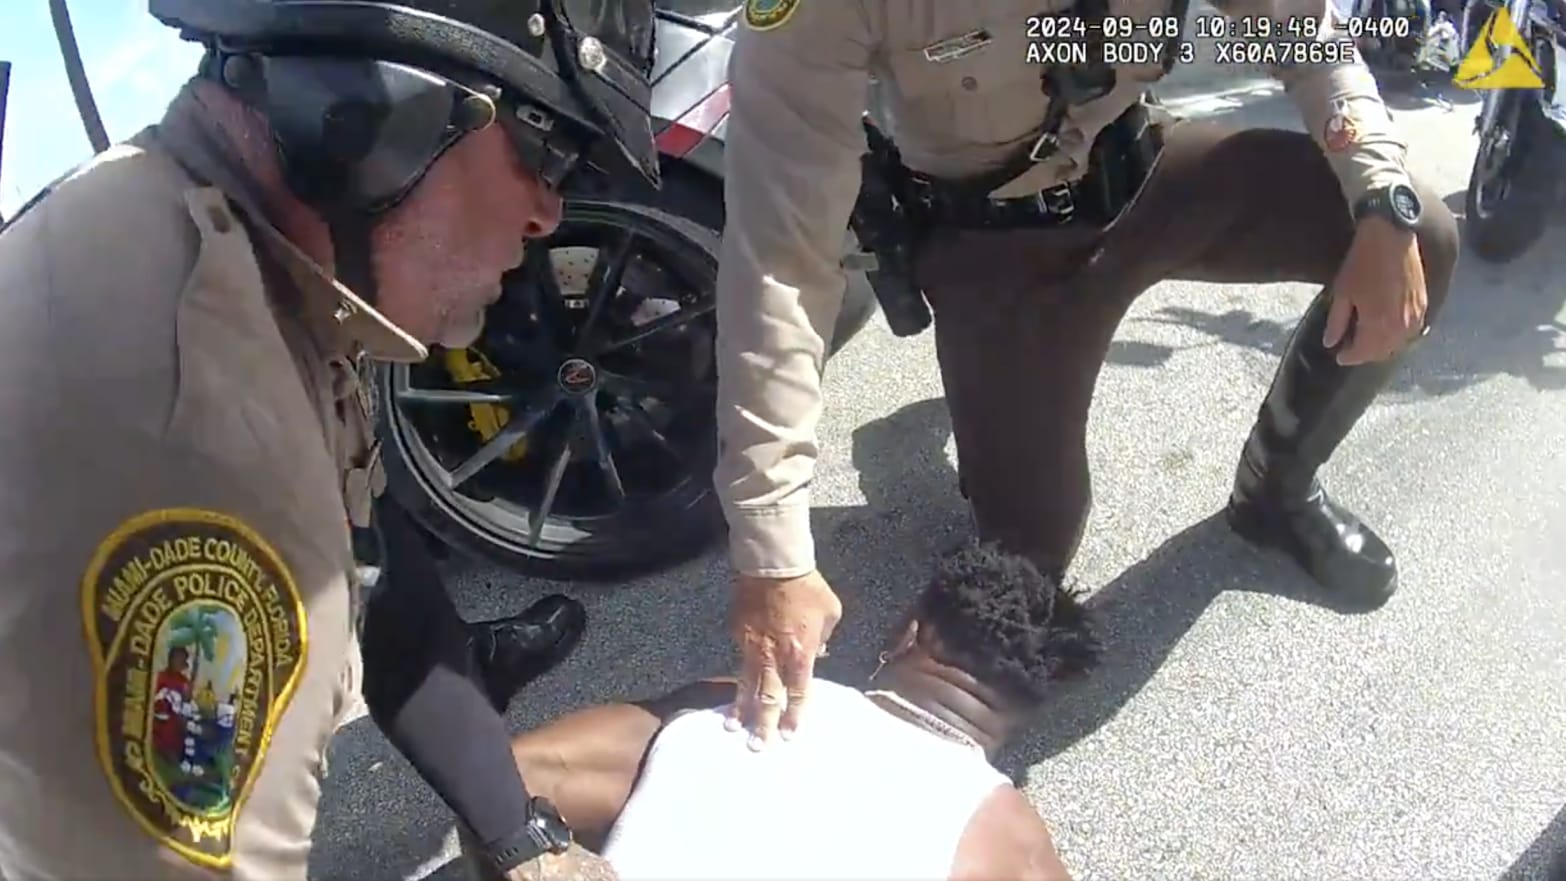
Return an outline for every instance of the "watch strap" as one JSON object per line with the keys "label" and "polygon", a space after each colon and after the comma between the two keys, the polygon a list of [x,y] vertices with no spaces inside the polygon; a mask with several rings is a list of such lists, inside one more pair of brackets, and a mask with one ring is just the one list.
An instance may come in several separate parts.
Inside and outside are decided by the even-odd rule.
{"label": "watch strap", "polygon": [[1412,187],[1407,182],[1399,182],[1373,188],[1365,192],[1353,206],[1352,215],[1356,222],[1370,215],[1378,215],[1403,228],[1411,228],[1411,221],[1400,213],[1394,203],[1394,191],[1402,187]]}
{"label": "watch strap", "polygon": [[567,850],[573,841],[569,828],[552,803],[540,797],[530,799],[527,822],[520,829],[497,844],[486,849],[488,858],[497,873],[502,875],[514,868],[548,853],[560,854]]}
{"label": "watch strap", "polygon": [[1353,218],[1357,221],[1371,214],[1385,214],[1390,208],[1389,187],[1383,186],[1370,189],[1364,192],[1353,206],[1352,212]]}

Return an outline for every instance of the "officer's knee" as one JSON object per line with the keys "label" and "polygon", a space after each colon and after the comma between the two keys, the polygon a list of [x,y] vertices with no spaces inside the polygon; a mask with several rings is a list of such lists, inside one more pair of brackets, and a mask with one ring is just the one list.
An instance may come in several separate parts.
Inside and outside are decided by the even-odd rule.
{"label": "officer's knee", "polygon": [[1440,196],[1426,184],[1416,181],[1415,185],[1422,204],[1421,216],[1416,228],[1416,232],[1427,290],[1427,323],[1432,322],[1445,302],[1450,288],[1459,254],[1460,240],[1456,218]]}

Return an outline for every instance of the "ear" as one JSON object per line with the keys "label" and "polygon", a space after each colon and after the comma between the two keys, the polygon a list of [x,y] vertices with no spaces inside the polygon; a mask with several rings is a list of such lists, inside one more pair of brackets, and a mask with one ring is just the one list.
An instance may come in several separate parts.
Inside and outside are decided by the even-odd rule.
{"label": "ear", "polygon": [[1052,679],[1069,679],[1082,675],[1097,666],[1101,652],[1101,645],[1095,633],[1093,616],[1078,600],[1075,593],[1065,588],[1056,588],[1056,594],[1050,619],[1044,641],[1043,651]]}
{"label": "ear", "polygon": [[882,646],[882,650],[888,659],[893,658],[906,652],[915,645],[919,637],[919,624],[914,610],[909,610],[895,627],[890,630]]}
{"label": "ear", "polygon": [[915,618],[910,617],[906,623],[900,635],[895,638],[889,649],[889,657],[895,658],[903,655],[926,642],[924,636],[934,637],[933,631],[925,631],[922,635],[919,621]]}
{"label": "ear", "polygon": [[900,629],[894,630],[889,634],[880,653],[877,666],[868,678],[873,682],[885,670],[888,665],[898,660],[917,645],[919,630],[917,620],[909,616]]}

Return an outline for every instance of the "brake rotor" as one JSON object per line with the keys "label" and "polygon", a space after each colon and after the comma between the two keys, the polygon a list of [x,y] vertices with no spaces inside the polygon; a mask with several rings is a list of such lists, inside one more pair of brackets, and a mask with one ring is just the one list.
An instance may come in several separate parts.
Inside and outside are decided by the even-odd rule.
{"label": "brake rotor", "polygon": [[[638,258],[630,262],[621,281],[621,290],[615,294],[634,296],[635,308],[621,317],[633,327],[640,327],[651,321],[679,310],[681,304],[677,299],[654,296],[647,293],[660,287],[655,276],[649,276],[657,269]],[[558,286],[567,307],[573,310],[585,310],[590,306],[587,293],[591,275],[599,254],[598,248],[582,246],[557,248],[551,251],[551,261],[558,280]]]}
{"label": "brake rotor", "polygon": [[574,310],[587,308],[587,290],[593,267],[598,255],[598,249],[593,247],[577,246],[553,248],[550,252],[551,264],[557,280],[557,285],[567,307]]}

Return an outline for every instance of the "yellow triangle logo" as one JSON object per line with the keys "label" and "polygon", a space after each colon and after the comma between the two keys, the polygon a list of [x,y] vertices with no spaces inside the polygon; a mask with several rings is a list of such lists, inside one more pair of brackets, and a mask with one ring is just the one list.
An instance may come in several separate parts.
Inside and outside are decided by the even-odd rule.
{"label": "yellow triangle logo", "polygon": [[[1502,6],[1487,20],[1470,50],[1460,63],[1452,82],[1463,89],[1480,90],[1517,89],[1539,89],[1544,87],[1541,72],[1526,42],[1521,36],[1506,9]],[[1502,62],[1496,63],[1495,56],[1502,47],[1508,49]]]}

